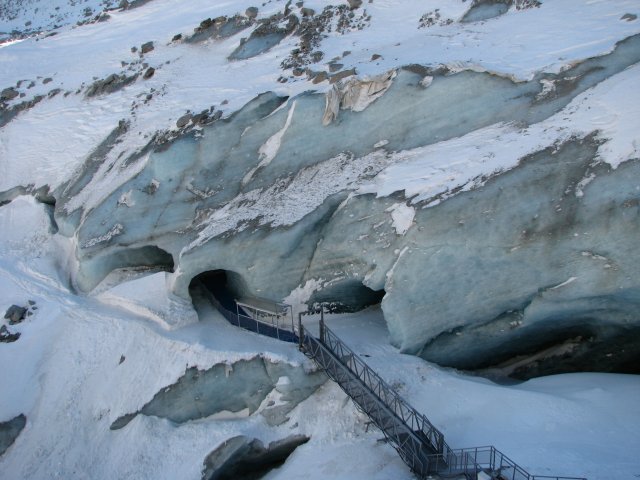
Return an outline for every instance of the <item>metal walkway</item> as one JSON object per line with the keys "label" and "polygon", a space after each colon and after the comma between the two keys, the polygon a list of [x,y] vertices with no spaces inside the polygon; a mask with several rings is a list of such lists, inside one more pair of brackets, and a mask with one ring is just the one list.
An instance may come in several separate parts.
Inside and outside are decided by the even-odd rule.
{"label": "metal walkway", "polygon": [[319,365],[343,390],[383,433],[387,440],[396,450],[402,459],[419,478],[425,479],[434,474],[444,478],[464,478],[471,480],[588,480],[581,477],[531,475],[502,453],[492,446],[458,449],[451,449],[444,439],[444,435],[422,414],[416,410],[396,392],[356,354],[347,346],[325,325],[322,313],[319,328],[319,339],[310,333],[302,324],[302,313],[298,319],[298,325],[289,330],[278,328],[274,332],[266,325],[253,321],[243,323],[241,314],[234,313],[224,300],[220,301],[211,294],[210,299],[230,323],[243,328],[291,342],[298,342],[300,350]]}
{"label": "metal walkway", "polygon": [[417,411],[397,393],[374,371],[327,327],[321,316],[319,338],[314,337],[303,327],[300,315],[297,329],[300,349],[317,363],[343,390],[383,433],[388,441],[397,451],[402,459],[419,478],[426,478],[434,473],[442,477],[462,477],[471,480],[587,480],[579,477],[543,476],[531,475],[502,453],[492,446],[452,450],[444,439],[443,434],[422,414]]}

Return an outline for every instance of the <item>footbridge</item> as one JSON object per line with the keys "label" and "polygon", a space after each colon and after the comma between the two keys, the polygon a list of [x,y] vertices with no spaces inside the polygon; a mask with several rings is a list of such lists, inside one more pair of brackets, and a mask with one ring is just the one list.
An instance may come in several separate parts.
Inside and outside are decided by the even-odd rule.
{"label": "footbridge", "polygon": [[[442,433],[421,413],[415,409],[395,391],[333,332],[326,326],[322,311],[319,327],[319,336],[314,336],[302,323],[302,313],[298,317],[297,323],[281,320],[291,315],[281,303],[269,309],[263,301],[247,300],[239,301],[223,295],[222,300],[211,294],[210,299],[230,323],[255,332],[290,342],[297,342],[300,350],[326,372],[381,431],[385,437],[416,476],[424,480],[435,474],[442,478],[464,478],[470,480],[588,480],[581,477],[531,475],[521,467],[493,446],[453,449],[447,444]],[[251,308],[269,314],[270,322],[266,322],[250,313]],[[279,312],[281,319],[274,322],[272,314]]]}

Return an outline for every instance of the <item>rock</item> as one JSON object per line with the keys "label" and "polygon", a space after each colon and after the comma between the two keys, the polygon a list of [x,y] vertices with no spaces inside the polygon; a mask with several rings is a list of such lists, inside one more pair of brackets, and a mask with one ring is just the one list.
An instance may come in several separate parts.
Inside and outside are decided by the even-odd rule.
{"label": "rock", "polygon": [[146,80],[152,78],[155,73],[155,69],[152,67],[148,67],[143,76],[143,80],[144,78]]}
{"label": "rock", "polygon": [[44,78],[42,82],[43,84],[47,84],[53,81],[54,80],[50,77],[46,77],[48,78]]}
{"label": "rock", "polygon": [[194,29],[194,34],[185,40],[189,43],[199,43],[211,38],[218,39],[228,38],[246,29],[255,23],[255,19],[240,15],[235,15],[232,17],[221,16],[214,19],[208,18],[202,21],[198,27]]}
{"label": "rock", "polygon": [[151,41],[144,43],[141,47],[141,53],[144,54],[148,53],[154,50],[154,43]]}
{"label": "rock", "polygon": [[26,425],[26,416],[22,414],[6,422],[0,422],[0,456],[3,455],[14,442]]}
{"label": "rock", "polygon": [[179,128],[183,128],[184,127],[189,123],[190,123],[193,117],[193,115],[189,113],[187,113],[179,118],[176,122],[176,126]]}
{"label": "rock", "polygon": [[184,37],[183,36],[182,34],[177,34],[172,37],[172,42],[175,42],[180,40]]}
{"label": "rock", "polygon": [[331,75],[330,79],[330,83],[333,84],[347,77],[356,75],[356,69],[354,68],[350,68],[352,69],[344,70],[333,75]]}
{"label": "rock", "polygon": [[637,19],[637,15],[636,14],[626,13],[621,17],[621,20],[625,20],[631,22],[631,21],[635,21]]}
{"label": "rock", "polygon": [[97,80],[87,88],[86,95],[88,97],[112,93],[119,90],[132,83],[136,80],[138,73],[131,76],[127,76],[123,74],[120,75],[116,74],[112,74],[104,79]]}
{"label": "rock", "polygon": [[333,63],[333,62],[329,64],[329,71],[332,73],[336,72],[340,70],[344,67],[344,65],[339,63]]}
{"label": "rock", "polygon": [[246,9],[245,14],[246,17],[253,20],[254,19],[257,17],[258,13],[258,8],[256,7],[250,7]]}
{"label": "rock", "polygon": [[254,478],[261,478],[271,470],[282,464],[297,447],[308,442],[310,438],[303,435],[293,435],[272,443],[265,447],[262,441],[244,436],[236,436],[225,441],[208,455],[203,462],[202,480]]}
{"label": "rock", "polygon": [[27,312],[27,308],[15,305],[11,305],[7,310],[4,316],[4,318],[9,320],[9,324],[15,324],[19,323],[24,320]]}
{"label": "rock", "polygon": [[352,10],[358,8],[363,4],[362,0],[347,0],[349,6]]}
{"label": "rock", "polygon": [[318,72],[312,72],[309,77],[312,81],[313,84],[317,84],[327,80],[329,79],[329,75],[325,71],[322,71]]}
{"label": "rock", "polygon": [[200,125],[204,124],[208,121],[209,117],[208,118],[208,114],[206,111],[200,113],[193,116],[192,121],[194,125]]}
{"label": "rock", "polygon": [[10,343],[14,342],[19,339],[20,335],[22,335],[18,332],[14,333],[9,332],[9,331],[5,325],[1,325],[3,326],[0,326],[0,342],[5,343]]}
{"label": "rock", "polygon": [[374,61],[378,59],[382,58],[382,56],[378,54],[373,54],[371,57],[371,61]]}
{"label": "rock", "polygon": [[[323,117],[323,125],[328,125],[336,119],[341,109],[349,109],[355,111],[362,111],[370,104],[383,95],[390,87],[396,75],[396,71],[391,71],[384,74],[373,77],[367,80],[360,80],[356,78],[351,78],[347,81],[343,83],[337,84],[328,92],[325,104],[325,111]],[[334,83],[333,78],[332,76],[331,83]]]}
{"label": "rock", "polygon": [[20,94],[12,87],[8,87],[10,88],[5,88],[0,94],[0,100],[5,101],[9,101],[17,97]]}
{"label": "rock", "polygon": [[303,17],[313,17],[315,14],[315,10],[314,10],[310,8],[302,8],[301,11]]}

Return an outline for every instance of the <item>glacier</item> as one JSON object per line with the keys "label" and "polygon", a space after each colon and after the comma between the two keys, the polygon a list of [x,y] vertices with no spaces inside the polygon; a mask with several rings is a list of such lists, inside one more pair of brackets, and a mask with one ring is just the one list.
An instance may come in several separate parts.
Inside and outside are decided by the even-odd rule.
{"label": "glacier", "polygon": [[0,1],[0,308],[36,303],[31,315],[17,325],[1,322],[15,341],[0,344],[0,477],[13,479],[68,478],[211,478],[245,472],[266,478],[410,479],[411,473],[347,396],[292,345],[233,327],[212,305],[199,279],[218,277],[235,296],[259,296],[288,303],[312,332],[322,304],[326,323],[408,401],[430,417],[454,447],[494,444],[531,472],[632,480],[638,472],[639,264],[637,250],[639,204],[640,32],[639,1],[531,0],[419,0],[325,1],[98,0]]}
{"label": "glacier", "polygon": [[[415,195],[410,184],[378,190],[378,180],[423,154],[426,145],[443,145],[499,124],[514,138],[573,113],[570,104],[588,90],[639,62],[640,37],[633,36],[617,44],[611,53],[585,60],[558,74],[543,74],[523,83],[485,72],[450,72],[409,65],[380,80],[344,81],[344,92],[357,90],[362,108],[334,99],[343,82],[326,94],[305,93],[289,98],[265,92],[234,114],[172,140],[154,139],[140,151],[111,163],[100,162],[125,126],[112,133],[69,182],[56,189],[56,223],[64,234],[75,237],[78,266],[73,283],[80,291],[94,291],[108,275],[122,270],[165,271],[174,302],[188,310],[190,281],[202,272],[217,270],[232,272],[241,277],[236,295],[255,295],[282,300],[308,282],[322,282],[307,303],[329,302],[351,311],[381,300],[394,345],[444,365],[479,370],[570,342],[570,356],[565,348],[520,376],[578,370],[632,371],[638,352],[633,346],[637,337],[638,261],[633,246],[637,233],[637,184],[633,158],[614,169],[600,159],[599,149],[608,141],[597,128],[570,133],[558,128],[539,145],[492,168],[490,156],[475,176]],[[395,219],[398,205],[415,213],[401,230]],[[177,327],[194,318],[166,316],[167,322]],[[126,172],[129,180],[113,183],[112,172]],[[624,345],[625,354],[604,357]],[[570,285],[557,287],[570,277],[578,280]],[[594,256],[606,258],[608,263],[593,261]]]}

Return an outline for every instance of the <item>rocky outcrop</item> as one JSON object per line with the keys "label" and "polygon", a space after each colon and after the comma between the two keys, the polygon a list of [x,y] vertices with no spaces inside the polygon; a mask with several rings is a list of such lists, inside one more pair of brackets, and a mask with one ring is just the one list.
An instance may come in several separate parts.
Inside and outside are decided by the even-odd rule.
{"label": "rocky outcrop", "polygon": [[20,332],[13,332],[15,333],[10,332],[6,326],[7,325],[4,325],[0,326],[0,343],[12,343],[18,340],[21,336]]}
{"label": "rocky outcrop", "polygon": [[26,415],[21,414],[8,421],[4,422],[0,422],[0,456],[5,453],[12,444],[13,444],[24,428],[26,424]]}
{"label": "rocky outcrop", "polygon": [[292,435],[278,441],[270,442],[267,447],[258,439],[252,439],[245,436],[238,436],[228,439],[209,454],[203,462],[202,480],[228,480],[242,478],[260,478],[271,470],[281,465],[296,448],[309,441],[309,437],[302,435]]}
{"label": "rocky outcrop", "polygon": [[[325,110],[322,120],[323,125],[328,125],[334,121],[338,116],[340,109],[347,109],[357,112],[362,111],[387,91],[396,75],[396,71],[392,71],[367,79],[351,78],[343,82],[338,82],[328,93],[326,97]],[[355,71],[349,74],[354,75]]]}
{"label": "rocky outcrop", "polygon": [[100,95],[109,94],[117,91],[134,82],[138,76],[137,74],[128,76],[124,74],[112,74],[103,79],[97,80],[87,88],[86,95],[88,97],[92,97]]}

